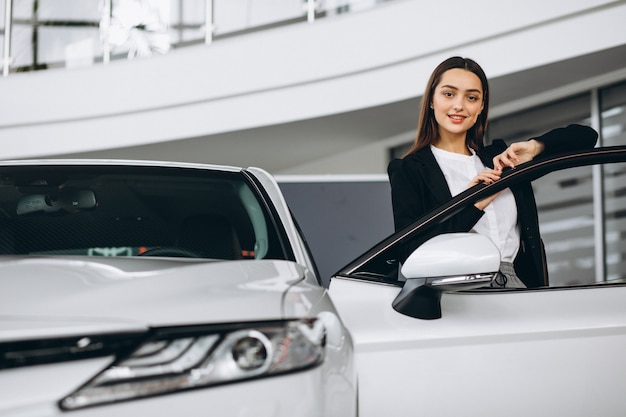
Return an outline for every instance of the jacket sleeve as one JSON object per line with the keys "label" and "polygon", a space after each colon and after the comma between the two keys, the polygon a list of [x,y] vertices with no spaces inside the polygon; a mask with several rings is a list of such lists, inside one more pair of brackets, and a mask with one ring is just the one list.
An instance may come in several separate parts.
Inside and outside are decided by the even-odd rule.
{"label": "jacket sleeve", "polygon": [[[408,226],[433,209],[438,205],[432,195],[428,195],[429,191],[420,175],[418,170],[410,170],[410,164],[405,160],[395,159],[389,164],[388,171],[391,189],[395,231],[399,231]],[[400,255],[402,262],[415,249],[426,240],[439,234],[470,231],[479,219],[483,216],[484,212],[471,204],[455,215],[440,224],[409,240],[404,247]]]}
{"label": "jacket sleeve", "polygon": [[598,137],[598,133],[590,127],[576,124],[571,124],[566,127],[556,128],[534,139],[542,142],[545,146],[544,150],[540,156],[544,157],[560,153],[571,152],[575,151],[592,149],[596,144]]}
{"label": "jacket sleeve", "polygon": [[[576,124],[571,124],[566,127],[562,127],[551,130],[540,136],[528,139],[536,139],[544,144],[544,148],[543,152],[534,158],[537,159],[548,157],[557,154],[591,149],[595,146],[598,137],[598,133],[590,127]],[[493,168],[493,158],[502,152],[505,151],[508,145],[501,139],[495,139],[491,144],[483,148],[478,153],[485,166]]]}

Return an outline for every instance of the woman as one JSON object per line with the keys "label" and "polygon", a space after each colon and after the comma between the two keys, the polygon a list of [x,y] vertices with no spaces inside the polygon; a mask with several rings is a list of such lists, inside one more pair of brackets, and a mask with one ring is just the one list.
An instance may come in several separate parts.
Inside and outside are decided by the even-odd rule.
{"label": "woman", "polygon": [[[476,62],[467,58],[453,57],[444,61],[433,71],[423,96],[417,135],[413,146],[402,159],[395,159],[389,164],[388,172],[391,185],[395,230],[400,230],[453,196],[478,183],[491,183],[499,179],[505,167],[513,168],[538,156],[594,147],[598,134],[587,126],[573,125],[553,130],[539,137],[507,146],[502,140],[495,140],[492,145],[484,146],[483,139],[488,124],[489,88],[485,73]],[[489,236],[502,252],[500,274],[493,285],[501,287],[536,287],[548,284],[543,246],[540,239],[536,205],[530,184],[526,183],[503,191],[466,208],[434,229],[431,234],[474,231]],[[409,242],[401,258],[405,259],[416,245]]]}

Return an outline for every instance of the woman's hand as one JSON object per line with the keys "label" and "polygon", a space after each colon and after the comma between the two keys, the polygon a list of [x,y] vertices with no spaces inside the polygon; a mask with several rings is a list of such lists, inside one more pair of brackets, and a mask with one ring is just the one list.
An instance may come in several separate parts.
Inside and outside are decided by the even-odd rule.
{"label": "woman's hand", "polygon": [[494,170],[501,172],[503,168],[508,167],[513,168],[522,163],[530,161],[540,154],[544,149],[543,143],[534,139],[528,140],[530,141],[516,142],[511,144],[505,151],[493,158]]}
{"label": "woman's hand", "polygon": [[[468,188],[476,185],[481,183],[490,184],[500,179],[501,171],[489,169],[486,169],[482,171],[469,183]],[[475,207],[476,207],[480,210],[484,210],[501,192],[501,191],[475,203]]]}
{"label": "woman's hand", "polygon": [[481,183],[490,184],[500,179],[501,175],[501,171],[487,168],[482,171],[475,177],[472,180],[467,187],[470,188]]}

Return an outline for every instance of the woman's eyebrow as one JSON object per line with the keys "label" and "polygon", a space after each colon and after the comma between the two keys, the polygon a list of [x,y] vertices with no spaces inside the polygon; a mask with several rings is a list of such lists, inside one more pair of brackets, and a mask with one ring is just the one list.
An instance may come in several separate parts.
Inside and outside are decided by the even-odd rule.
{"label": "woman's eyebrow", "polygon": [[[452,85],[443,85],[438,88],[446,88],[456,90],[457,90],[458,92],[459,88]],[[470,89],[465,91],[470,92],[481,94],[482,94],[482,91],[479,89]]]}

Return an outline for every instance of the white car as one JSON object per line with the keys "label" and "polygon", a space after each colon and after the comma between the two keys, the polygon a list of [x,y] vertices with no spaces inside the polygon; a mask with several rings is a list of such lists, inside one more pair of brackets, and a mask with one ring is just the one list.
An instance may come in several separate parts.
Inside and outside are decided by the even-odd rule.
{"label": "white car", "polygon": [[[0,164],[0,416],[111,415],[328,416],[396,417],[426,415],[502,416],[509,415],[625,416],[626,363],[619,358],[626,347],[626,260],[624,254],[626,199],[626,147],[612,147],[535,161],[516,168],[492,185],[474,187],[372,248],[332,277],[328,292],[322,285],[306,245],[273,178],[261,169],[132,161],[14,161]],[[532,181],[543,218],[541,222],[550,273],[550,286],[528,289],[488,289],[499,265],[499,252],[487,238],[471,232],[433,236],[429,229],[465,206],[520,181]],[[425,241],[400,267],[395,250],[408,239]]]}
{"label": "white car", "polygon": [[0,385],[0,416],[171,416],[179,413],[186,416],[356,416],[357,387],[352,341],[316,274],[311,258],[273,178],[261,170],[187,164],[93,161],[27,161],[0,163]]}

